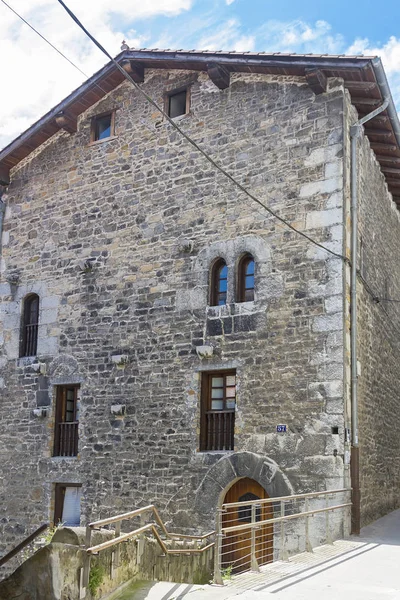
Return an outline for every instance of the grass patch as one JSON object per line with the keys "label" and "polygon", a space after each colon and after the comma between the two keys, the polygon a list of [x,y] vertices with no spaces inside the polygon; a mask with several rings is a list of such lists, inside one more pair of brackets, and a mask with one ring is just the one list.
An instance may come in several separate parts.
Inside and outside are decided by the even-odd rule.
{"label": "grass patch", "polygon": [[104,567],[100,565],[93,565],[90,570],[89,575],[89,581],[88,586],[91,593],[94,597],[104,579],[105,573]]}

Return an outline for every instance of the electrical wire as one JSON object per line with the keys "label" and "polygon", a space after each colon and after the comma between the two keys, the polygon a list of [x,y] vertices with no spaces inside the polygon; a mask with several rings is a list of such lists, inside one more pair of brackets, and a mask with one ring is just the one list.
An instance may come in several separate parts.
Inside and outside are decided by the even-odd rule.
{"label": "electrical wire", "polygon": [[[8,9],[12,12],[25,24],[32,30],[46,43],[77,70],[87,79],[90,77],[78,66],[61,51],[53,44],[32,25],[4,0],[0,0]],[[102,88],[100,84],[96,82],[95,86],[99,89],[105,94],[109,93]]]}
{"label": "electrical wire", "polygon": [[[66,5],[62,0],[57,0],[63,7],[72,19],[91,40],[113,63],[118,69],[146,99],[150,104],[156,108],[169,123],[198,151],[205,157],[207,161],[211,164],[245,194],[258,204],[274,217],[290,229],[303,237],[313,244],[346,263],[350,264],[349,259],[345,256],[335,252],[326,247],[293,226],[253,195],[222,167],[187,134],[168,115],[130,76],[123,68],[86,28],[76,16]],[[394,299],[381,298],[375,295],[366,281],[360,274],[362,281],[373,298],[376,303],[385,302],[400,302],[400,300]]]}
{"label": "electrical wire", "polygon": [[146,99],[197,151],[201,153],[210,164],[227,178],[246,195],[291,230],[306,239],[311,243],[325,251],[331,255],[349,264],[349,259],[343,255],[333,251],[296,228],[266,205],[250,192],[241,184],[227,171],[220,165],[187,134],[176,123],[132,78],[125,70],[110,54],[84,26],[81,22],[62,0],[57,0],[66,11],[72,19],[91,40],[109,59],[124,76]]}
{"label": "electrical wire", "polygon": [[[161,114],[176,130],[220,172],[245,194],[267,211],[270,214],[284,225],[310,242],[333,256],[350,265],[349,259],[343,255],[333,251],[296,228],[253,195],[222,167],[189,136],[169,116],[131,77],[83,25],[71,10],[66,5],[62,0],[57,0],[73,20],[91,40],[115,65],[118,69],[132,84]],[[1,0],[1,2],[53,49],[83,75],[88,78],[87,74],[55,46],[44,36],[5,1]],[[372,289],[359,271],[357,275],[364,285],[367,291],[376,303],[387,302],[400,303],[400,299],[380,297],[374,293]],[[107,93],[97,82],[96,85],[103,93]]]}
{"label": "electrical wire", "polygon": [[86,78],[89,76],[83,71],[71,60],[64,54],[36,29],[4,0],[1,0],[1,2],[32,30],[44,41],[56,51],[60,55],[66,60]]}

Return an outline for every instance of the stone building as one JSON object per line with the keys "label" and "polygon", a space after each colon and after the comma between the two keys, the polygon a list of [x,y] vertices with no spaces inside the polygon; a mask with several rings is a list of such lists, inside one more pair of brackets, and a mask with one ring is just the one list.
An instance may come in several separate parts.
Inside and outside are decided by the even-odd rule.
{"label": "stone building", "polygon": [[[125,50],[116,58],[143,91],[164,107],[174,122],[240,184],[280,217],[280,221],[244,193],[200,154],[110,62],[0,153],[1,206],[0,361],[1,550],[7,549],[45,520],[83,523],[153,502],[173,528],[190,531],[213,527],[216,506],[238,480],[273,496],[354,486],[353,531],[363,524],[398,506],[400,495],[400,405],[398,401],[400,304],[388,300],[400,299],[400,223],[396,202],[400,202],[400,126],[379,58]],[[351,130],[352,124],[384,103],[384,110],[362,127]],[[359,247],[351,246],[352,223]],[[352,197],[358,218],[351,219]],[[351,293],[351,274],[358,277]]]}

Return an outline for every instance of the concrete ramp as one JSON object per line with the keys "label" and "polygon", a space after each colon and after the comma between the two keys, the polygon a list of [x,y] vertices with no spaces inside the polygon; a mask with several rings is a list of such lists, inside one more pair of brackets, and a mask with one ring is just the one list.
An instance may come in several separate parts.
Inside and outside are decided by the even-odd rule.
{"label": "concrete ramp", "polygon": [[352,537],[347,540],[339,540],[330,545],[325,545],[314,549],[312,553],[302,553],[292,557],[287,561],[279,561],[263,566],[258,574],[250,572],[235,576],[224,582],[224,586],[175,584],[169,583],[148,583],[140,590],[133,591],[114,598],[120,600],[227,600],[233,598],[240,600],[264,600],[269,597],[279,600],[345,600],[349,597],[353,600],[400,600],[400,510],[397,510],[363,529],[359,537]]}

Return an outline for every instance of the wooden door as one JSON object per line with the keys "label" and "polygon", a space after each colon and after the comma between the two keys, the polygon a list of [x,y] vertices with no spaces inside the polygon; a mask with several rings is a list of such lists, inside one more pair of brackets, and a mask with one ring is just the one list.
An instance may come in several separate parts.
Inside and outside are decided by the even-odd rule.
{"label": "wooden door", "polygon": [[[251,570],[251,528],[235,533],[228,534],[223,538],[222,557],[222,568],[231,569],[235,573]],[[259,499],[264,499],[269,497],[260,484],[250,478],[243,478],[236,482],[228,491],[224,500],[224,504],[238,502],[247,502]],[[273,560],[273,523],[256,529],[255,538],[256,556],[259,567]],[[241,525],[251,522],[251,504],[244,504],[239,507],[232,507],[223,513],[223,527]],[[267,503],[256,508],[256,521],[260,521],[273,518],[273,510],[272,505]]]}

